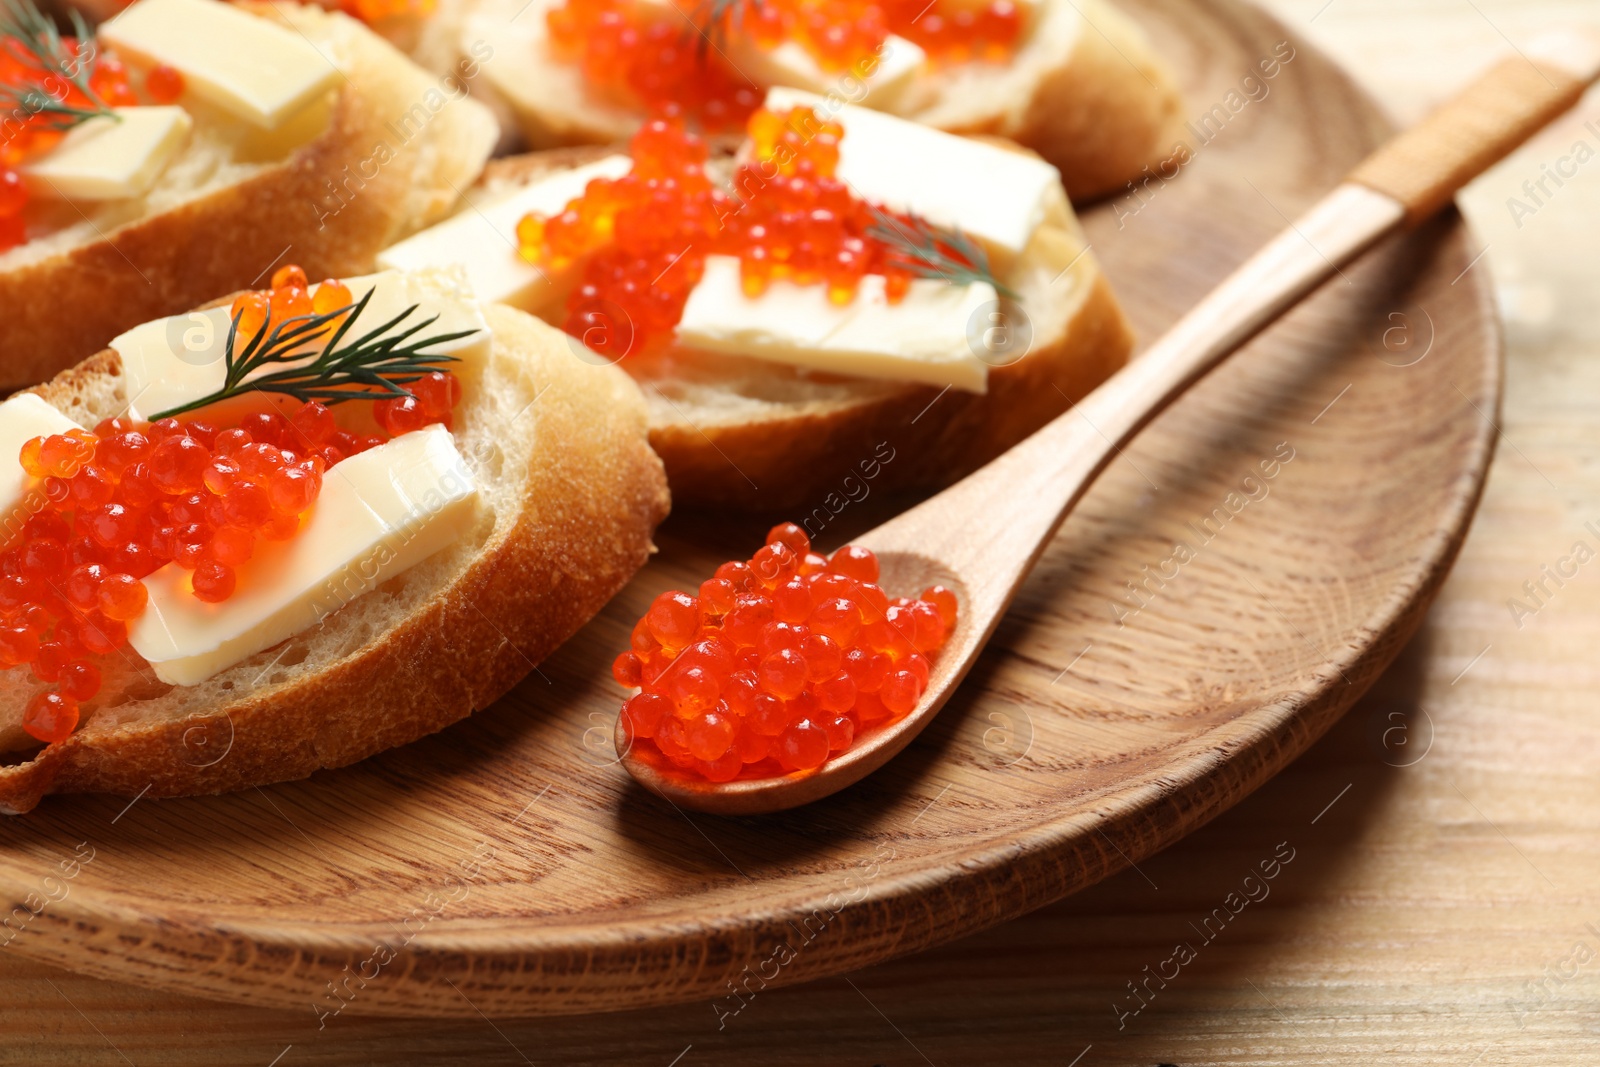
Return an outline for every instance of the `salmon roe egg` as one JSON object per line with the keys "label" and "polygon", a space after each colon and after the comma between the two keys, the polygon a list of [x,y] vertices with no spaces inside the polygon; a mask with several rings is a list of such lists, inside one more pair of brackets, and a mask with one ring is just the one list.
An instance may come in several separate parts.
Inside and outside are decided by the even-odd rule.
{"label": "salmon roe egg", "polygon": [[273,319],[280,324],[286,320],[313,314],[312,299],[303,284],[292,284],[281,287],[275,287],[269,298],[269,308]]}
{"label": "salmon roe egg", "polygon": [[96,605],[107,618],[126,622],[138,617],[145,608],[148,596],[146,587],[132,575],[124,573],[114,573],[102,579],[96,592]]}
{"label": "salmon roe egg", "polygon": [[261,292],[253,291],[244,293],[236,298],[230,307],[230,317],[237,322],[238,336],[242,339],[251,338],[261,331],[267,320],[270,307],[270,295]]}
{"label": "salmon roe egg", "polygon": [[0,218],[17,218],[26,206],[29,196],[27,188],[19,172],[9,167],[0,168]]}
{"label": "salmon roe egg", "polygon": [[891,598],[876,584],[879,570],[875,555],[861,546],[845,546],[828,558],[814,552],[807,533],[794,523],[776,525],[751,559],[725,562],[699,588],[699,597],[678,590],[659,594],[635,627],[630,645],[613,663],[612,675],[622,687],[641,690],[622,706],[621,721],[631,746],[644,757],[689,775],[716,782],[810,772],[853,747],[865,732],[903,717],[916,707],[928,685],[931,662],[955,625],[958,599],[951,589],[932,585],[918,598]]}
{"label": "salmon roe egg", "polygon": [[410,392],[417,398],[428,417],[437,419],[447,417],[461,401],[461,384],[453,374],[433,370],[409,385]]}
{"label": "salmon roe egg", "polygon": [[235,590],[237,578],[233,568],[215,559],[201,561],[195,569],[192,579],[193,592],[198,599],[213,603],[228,599]]}
{"label": "salmon roe egg", "polygon": [[333,279],[326,279],[318,285],[312,296],[313,311],[317,314],[329,314],[351,305],[354,299],[349,288],[341,282]]}
{"label": "salmon roe egg", "polygon": [[299,266],[294,264],[288,264],[276,270],[271,277],[271,288],[275,290],[292,286],[301,289],[306,289],[309,285],[305,271]]}
{"label": "salmon roe egg", "polygon": [[427,413],[421,401],[411,394],[375,402],[374,407],[374,415],[379,424],[385,431],[394,436],[422,428],[428,420]]}
{"label": "salmon roe egg", "polygon": [[163,64],[158,64],[150,69],[146,76],[145,85],[146,92],[155,104],[173,104],[180,98],[185,90],[185,81],[183,75],[176,68]]}
{"label": "salmon roe egg", "polygon": [[55,691],[43,690],[30,698],[25,708],[22,726],[25,731],[38,740],[48,743],[55,743],[66,739],[77,726],[79,715],[78,701]]}

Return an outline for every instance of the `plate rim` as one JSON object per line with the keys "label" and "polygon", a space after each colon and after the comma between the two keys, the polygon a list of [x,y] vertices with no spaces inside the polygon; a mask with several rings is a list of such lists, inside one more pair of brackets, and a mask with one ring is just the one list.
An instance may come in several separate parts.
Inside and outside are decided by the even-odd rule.
{"label": "plate rim", "polygon": [[[1475,270],[1466,282],[1482,336],[1472,379],[1493,401],[1493,410],[1476,421],[1469,448],[1463,450],[1440,522],[1423,540],[1407,585],[1396,585],[1354,630],[1369,636],[1361,646],[1349,645],[1304,678],[1317,685],[1253,707],[1171,747],[1170,774],[1107,787],[1090,812],[1081,808],[1053,815],[965,852],[960,865],[935,856],[920,867],[899,867],[869,882],[850,910],[890,908],[927,896],[931,870],[939,869],[937,892],[972,882],[987,883],[983,906],[945,924],[905,928],[893,946],[769,981],[771,988],[837,974],[948,942],[1008,920],[1118,873],[1224,813],[1290,764],[1339,720],[1391,663],[1424,620],[1470,532],[1495,456],[1505,386],[1505,339],[1488,272]],[[791,904],[694,917],[658,914],[597,929],[594,924],[552,923],[535,918],[461,918],[417,934],[405,947],[414,960],[405,981],[449,965],[452,956],[489,954],[502,961],[584,950],[590,957],[665,941],[751,938],[813,913],[817,905],[817,890],[797,891]],[[214,920],[190,905],[157,913],[94,891],[75,891],[40,914],[66,932],[88,923],[110,942],[122,932],[251,946],[258,950],[340,954],[370,945],[380,923]],[[9,946],[20,955],[117,981],[142,982],[211,999],[283,1007],[291,998],[256,998],[230,983],[207,983],[201,970],[169,983],[105,963],[101,952],[89,963],[51,950],[57,938],[18,938]],[[1311,41],[1296,38],[1294,47],[1312,53],[1366,111],[1376,130],[1394,129],[1382,105],[1344,66]],[[1223,14],[1245,12],[1288,34],[1283,19],[1248,0],[1188,0]],[[705,991],[657,986],[651,994],[611,1006],[616,1011],[689,1001]],[[1453,206],[1438,246],[1468,258],[1474,234]],[[1095,863],[1068,874],[1065,862],[1082,856],[1081,842],[1097,831],[1115,846]],[[352,1014],[394,1016],[420,1014],[403,1001],[377,998],[352,1004]],[[1168,821],[1150,819],[1168,797],[1180,793],[1199,802],[1183,804]],[[558,1006],[522,1014],[578,1014],[607,1008]],[[1226,753],[1210,740],[1222,729],[1233,730]],[[1141,822],[1159,828],[1154,835],[1132,833]]]}

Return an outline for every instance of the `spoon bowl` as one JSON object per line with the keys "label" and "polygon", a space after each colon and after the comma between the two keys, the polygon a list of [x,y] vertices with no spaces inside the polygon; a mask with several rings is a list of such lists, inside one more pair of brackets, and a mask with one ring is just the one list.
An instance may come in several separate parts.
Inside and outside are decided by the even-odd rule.
{"label": "spoon bowl", "polygon": [[660,756],[635,751],[624,717],[619,715],[613,740],[630,774],[648,790],[693,810],[725,815],[750,815],[786,809],[819,799],[857,782],[899,753],[936,715],[976,659],[988,635],[979,636],[973,627],[970,593],[965,583],[948,566],[922,553],[891,548],[869,536],[853,541],[874,551],[880,564],[880,585],[890,593],[915,592],[937,583],[952,589],[958,600],[958,618],[943,647],[931,661],[928,685],[918,705],[908,714],[864,731],[847,751],[829,758],[820,768],[777,776],[741,778],[719,783],[686,774]]}

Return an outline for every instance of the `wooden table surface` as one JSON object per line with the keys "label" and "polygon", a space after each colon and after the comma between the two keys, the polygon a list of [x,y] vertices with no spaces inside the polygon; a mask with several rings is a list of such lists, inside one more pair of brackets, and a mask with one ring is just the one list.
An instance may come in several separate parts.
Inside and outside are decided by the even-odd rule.
{"label": "wooden table surface", "polygon": [[[1469,542],[1425,626],[1394,667],[1330,735],[1253,797],[1175,847],[1071,899],[978,936],[843,978],[760,994],[722,1028],[706,1003],[644,1013],[514,1022],[377,1020],[342,1014],[319,1031],[315,1014],[230,1007],[76,976],[0,952],[0,1064],[515,1064],[764,1065],[1145,1064],[1594,1064],[1600,1048],[1600,522],[1600,95],[1581,107],[1474,186],[1463,199],[1499,291],[1509,341],[1509,375],[1499,454]],[[1415,118],[1492,58],[1558,24],[1600,25],[1595,0],[1269,0],[1301,39],[1322,45],[1345,61],[1401,120]],[[1291,855],[1271,882],[1245,881],[1263,863]],[[1198,947],[1180,969],[1171,961],[1179,941]]]}

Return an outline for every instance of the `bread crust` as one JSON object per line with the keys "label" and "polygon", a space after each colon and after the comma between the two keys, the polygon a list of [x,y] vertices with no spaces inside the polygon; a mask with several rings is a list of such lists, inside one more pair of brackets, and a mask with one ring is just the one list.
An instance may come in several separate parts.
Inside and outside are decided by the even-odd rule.
{"label": "bread crust", "polygon": [[[203,716],[101,725],[92,719],[68,740],[47,747],[26,763],[0,768],[0,809],[14,813],[29,811],[48,792],[92,792],[167,796],[214,793],[307,776],[319,769],[343,766],[442,729],[499,698],[594,615],[632,576],[653,552],[652,533],[669,508],[661,462],[646,444],[644,399],[624,374],[576,359],[560,335],[513,308],[486,308],[496,347],[506,347],[528,360],[539,389],[530,461],[514,521],[499,527],[479,555],[411,615],[323,670],[253,690]],[[105,375],[121,373],[116,353],[109,349],[37,390],[46,398],[64,401]]]}
{"label": "bread crust", "polygon": [[[390,126],[438,83],[386,42],[344,15],[288,3],[250,6],[255,13],[281,21],[314,38],[334,34],[346,56],[346,80],[338,94],[327,130],[282,162],[238,184],[211,191],[181,205],[110,230],[100,239],[0,273],[0,385],[12,389],[40,381],[96,352],[120,332],[149,319],[184,311],[220,294],[261,284],[263,274],[275,265],[297,261],[313,279],[361,273],[381,248],[444,215],[459,189],[474,180],[498,136],[492,115],[476,101],[462,97],[441,108],[416,135],[401,143]],[[394,157],[371,171],[379,145],[389,145]],[[354,174],[342,199],[333,191]]]}

